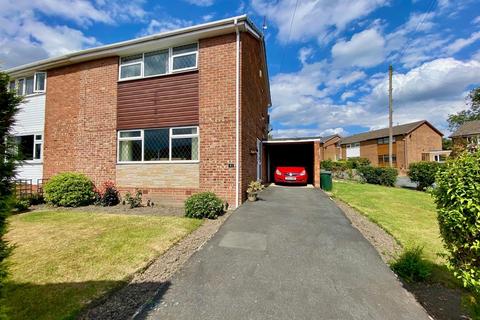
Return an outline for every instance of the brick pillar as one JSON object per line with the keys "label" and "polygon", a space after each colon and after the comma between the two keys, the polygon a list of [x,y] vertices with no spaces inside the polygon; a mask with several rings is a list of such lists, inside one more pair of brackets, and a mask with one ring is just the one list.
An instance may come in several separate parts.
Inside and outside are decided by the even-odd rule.
{"label": "brick pillar", "polygon": [[314,187],[319,188],[320,186],[320,163],[321,159],[320,154],[320,142],[315,140],[314,145],[314,166],[313,170],[314,174],[313,181]]}

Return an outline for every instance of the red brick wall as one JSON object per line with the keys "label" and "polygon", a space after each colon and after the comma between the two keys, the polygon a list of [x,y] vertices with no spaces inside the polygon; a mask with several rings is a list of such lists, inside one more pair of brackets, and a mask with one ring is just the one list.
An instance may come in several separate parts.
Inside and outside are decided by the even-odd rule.
{"label": "red brick wall", "polygon": [[[262,141],[267,138],[268,104],[269,104],[265,62],[261,40],[258,40],[248,33],[241,33],[241,126],[240,130],[241,138],[241,170],[240,174],[241,190],[241,201],[246,200],[246,190],[249,183],[257,179],[257,138]],[[266,182],[266,175],[261,179]]]}
{"label": "red brick wall", "polygon": [[442,136],[438,132],[434,130],[427,124],[423,124],[406,137],[407,157],[407,161],[405,164],[408,169],[410,163],[418,162],[422,160],[422,153],[431,151],[436,150],[442,150]]}
{"label": "red brick wall", "polygon": [[81,172],[89,176],[94,182],[99,183],[109,179],[115,180],[116,144],[116,112],[118,65],[118,58],[112,57],[49,70],[46,100],[44,154],[44,178],[48,178],[60,172],[71,171]]}
{"label": "red brick wall", "polygon": [[235,207],[236,163],[236,106],[235,95],[236,41],[235,33],[222,36],[199,40],[199,89],[200,95],[199,114],[200,136],[200,190],[205,191],[212,191],[229,203],[231,207]]}

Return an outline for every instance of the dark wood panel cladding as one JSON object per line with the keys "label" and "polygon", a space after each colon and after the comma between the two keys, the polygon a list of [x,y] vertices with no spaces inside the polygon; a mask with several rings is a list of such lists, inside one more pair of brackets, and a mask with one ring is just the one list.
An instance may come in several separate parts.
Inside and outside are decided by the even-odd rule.
{"label": "dark wood panel cladding", "polygon": [[189,72],[157,77],[127,81],[118,83],[117,104],[117,129],[128,129],[153,128],[192,125],[198,125],[199,121],[199,80],[198,71]]}

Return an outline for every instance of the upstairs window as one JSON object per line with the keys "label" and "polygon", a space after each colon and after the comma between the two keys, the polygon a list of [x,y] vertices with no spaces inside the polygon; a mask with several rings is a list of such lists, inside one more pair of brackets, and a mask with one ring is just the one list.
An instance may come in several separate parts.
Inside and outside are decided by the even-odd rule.
{"label": "upstairs window", "polygon": [[[389,144],[389,137],[383,137],[385,138],[381,138],[377,139],[377,144]],[[393,137],[392,142],[393,143],[395,143],[396,139],[395,141],[395,137]]]}
{"label": "upstairs window", "polygon": [[198,44],[194,43],[177,47],[134,55],[120,58],[120,66],[119,79],[124,80],[168,74],[173,72],[189,70],[197,68],[198,52]]}
{"label": "upstairs window", "polygon": [[16,90],[18,95],[31,95],[45,92],[46,82],[46,72],[38,72],[33,75],[26,77],[17,79],[10,82],[9,87],[11,91]]}
{"label": "upstairs window", "polygon": [[197,44],[192,44],[173,48],[172,53],[172,67],[174,71],[195,68],[197,65],[197,54],[198,48]]}

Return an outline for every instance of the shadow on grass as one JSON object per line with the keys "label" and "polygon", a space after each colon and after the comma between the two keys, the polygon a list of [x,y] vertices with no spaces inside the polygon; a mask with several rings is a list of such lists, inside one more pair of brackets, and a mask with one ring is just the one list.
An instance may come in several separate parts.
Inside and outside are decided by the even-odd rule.
{"label": "shadow on grass", "polygon": [[151,301],[160,299],[170,286],[170,282],[126,283],[122,281],[86,281],[88,282],[46,284],[42,285],[27,283],[8,283],[6,287],[7,293],[5,302],[9,319],[100,319],[131,319],[141,307]]}

